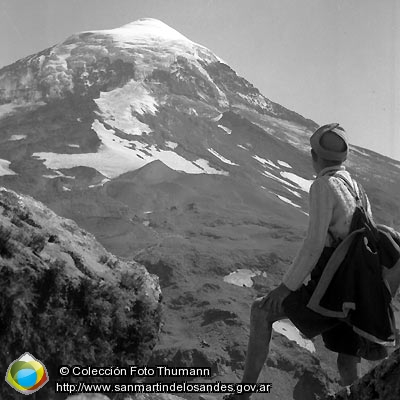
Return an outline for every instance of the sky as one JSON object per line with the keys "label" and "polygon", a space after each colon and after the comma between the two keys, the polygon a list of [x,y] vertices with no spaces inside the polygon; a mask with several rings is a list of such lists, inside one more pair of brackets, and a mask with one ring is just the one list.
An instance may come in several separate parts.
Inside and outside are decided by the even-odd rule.
{"label": "sky", "polygon": [[129,0],[0,0],[0,68],[26,56],[61,42],[74,33],[83,31],[115,28],[144,17],[150,17],[159,19],[192,40],[212,50],[240,75],[247,79],[268,98],[320,124],[339,122],[346,130],[351,143],[400,160],[400,0]]}

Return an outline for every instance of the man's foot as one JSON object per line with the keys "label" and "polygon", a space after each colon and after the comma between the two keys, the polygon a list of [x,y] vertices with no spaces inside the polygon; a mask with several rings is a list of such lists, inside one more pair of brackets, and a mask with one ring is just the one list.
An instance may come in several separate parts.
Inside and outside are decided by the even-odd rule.
{"label": "man's foot", "polygon": [[370,361],[376,361],[384,359],[388,356],[388,352],[386,348],[382,345],[373,342],[366,339],[362,337],[359,337],[360,347],[359,345],[358,356]]}

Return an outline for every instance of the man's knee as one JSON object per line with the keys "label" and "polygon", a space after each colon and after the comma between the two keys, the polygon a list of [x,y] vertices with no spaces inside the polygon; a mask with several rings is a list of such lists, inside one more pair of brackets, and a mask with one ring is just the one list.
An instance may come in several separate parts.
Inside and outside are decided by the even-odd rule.
{"label": "man's knee", "polygon": [[260,310],[260,306],[264,297],[258,297],[258,298],[254,300],[251,307],[252,311],[255,310],[253,311],[258,311],[259,308]]}
{"label": "man's knee", "polygon": [[251,319],[254,320],[261,320],[259,319],[265,320],[268,315],[268,311],[264,309],[266,308],[261,307],[261,303],[263,298],[261,297],[262,298],[258,298],[252,303],[251,308]]}
{"label": "man's knee", "polygon": [[277,320],[277,316],[270,310],[264,306],[265,307],[261,307],[261,302],[262,304],[263,297],[259,297],[252,303],[251,310],[251,320],[262,321],[272,322],[276,320]]}

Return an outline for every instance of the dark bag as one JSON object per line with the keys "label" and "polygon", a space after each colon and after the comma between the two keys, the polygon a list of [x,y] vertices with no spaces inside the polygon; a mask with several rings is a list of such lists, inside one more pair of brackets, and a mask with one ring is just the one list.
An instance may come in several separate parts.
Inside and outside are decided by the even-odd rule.
{"label": "dark bag", "polygon": [[367,198],[362,186],[356,183],[357,192],[346,178],[337,174],[336,177],[343,181],[356,200],[356,207],[351,224],[350,232],[358,231],[343,261],[337,270],[320,302],[321,306],[334,311],[342,311],[344,306],[350,309],[347,320],[358,334],[376,343],[388,343],[394,340],[395,326],[393,312],[391,305],[391,294],[383,278],[379,249],[380,234],[376,224],[367,212]]}

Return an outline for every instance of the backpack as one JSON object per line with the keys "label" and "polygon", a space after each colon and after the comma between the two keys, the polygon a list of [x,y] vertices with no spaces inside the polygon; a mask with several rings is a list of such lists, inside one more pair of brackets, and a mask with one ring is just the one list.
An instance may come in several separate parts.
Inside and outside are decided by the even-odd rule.
{"label": "backpack", "polygon": [[318,284],[329,276],[329,284],[322,284],[325,290],[319,291],[317,287],[309,303],[309,308],[323,315],[341,318],[351,325],[357,334],[370,342],[378,344],[393,345],[395,337],[395,322],[391,302],[391,296],[390,289],[385,281],[383,276],[380,255],[381,251],[381,236],[375,223],[367,211],[367,198],[362,186],[355,182],[356,190],[346,178],[338,174],[334,176],[342,181],[356,200],[356,207],[352,218],[349,236],[345,238],[347,249],[343,259],[336,265],[334,272],[328,268],[328,263]]}
{"label": "backpack", "polygon": [[364,188],[357,182],[353,180],[351,181],[356,185],[357,191],[356,191],[346,177],[339,174],[335,175],[335,177],[340,179],[346,186],[354,198],[356,202],[356,207],[352,219],[349,233],[350,233],[356,230],[364,228],[365,230],[364,236],[364,240],[368,240],[366,244],[372,252],[376,253],[378,250],[379,236],[379,232],[377,227],[372,217],[368,214],[367,209],[367,197]]}
{"label": "backpack", "polygon": [[[374,221],[367,212],[367,196],[362,186],[357,182],[353,180],[357,188],[357,192],[353,188],[349,181],[344,177],[340,175],[334,175],[343,181],[356,201],[356,208],[352,220],[349,234],[355,230],[364,228],[364,242],[373,253],[377,253],[381,262],[383,278],[390,290],[392,297],[394,297],[400,285],[400,260],[397,255],[400,244],[400,234],[388,226],[382,225],[377,226]],[[379,249],[385,247],[386,251],[390,246],[390,244],[383,245],[383,241],[387,242],[391,240],[394,248],[386,258],[381,255]],[[386,236],[379,233],[379,229],[382,232],[386,232]],[[398,260],[394,266],[396,257]],[[359,192],[360,196],[356,193]]]}

